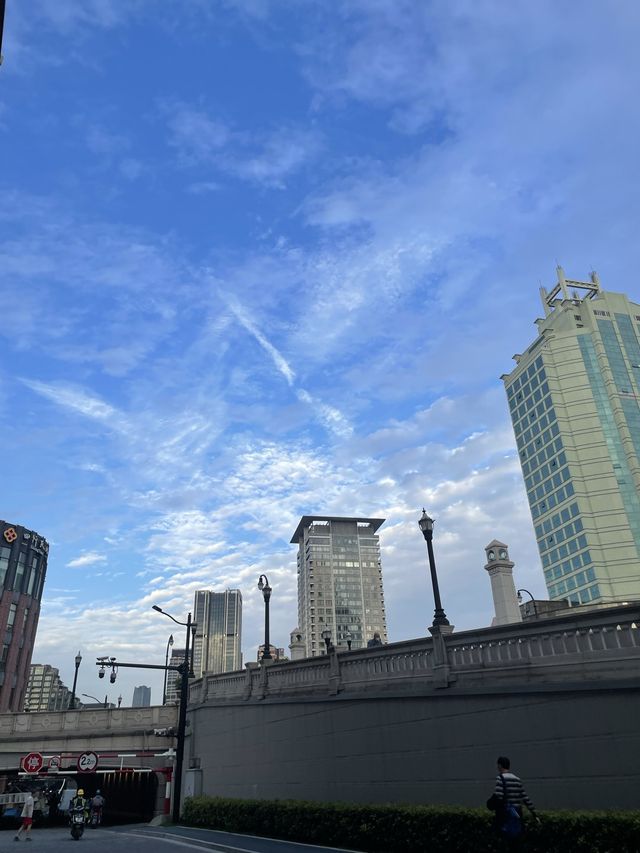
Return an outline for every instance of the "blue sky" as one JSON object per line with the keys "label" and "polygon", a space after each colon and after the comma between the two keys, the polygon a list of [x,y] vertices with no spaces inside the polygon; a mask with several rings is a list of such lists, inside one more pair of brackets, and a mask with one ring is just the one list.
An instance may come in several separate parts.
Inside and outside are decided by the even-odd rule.
{"label": "blue sky", "polygon": [[[444,607],[460,629],[489,624],[493,613],[483,548],[493,537],[509,543],[518,585],[545,595],[500,375],[534,336],[539,284],[553,285],[556,261],[578,279],[596,267],[604,287],[638,297],[639,5],[629,2],[510,1],[304,0],[8,0],[0,88],[0,347],[0,418],[4,447],[0,517],[31,527],[49,539],[52,550],[34,661],[53,663],[70,683],[76,649],[84,651],[78,692],[102,691],[89,661],[100,654],[160,662],[172,625],[149,609],[156,602],[180,617],[190,609],[195,589],[239,587],[244,595],[244,659],[253,660],[263,627],[257,576],[266,571],[272,584],[273,641],[285,647],[296,620],[295,548],[288,543],[300,515],[322,513],[385,517],[381,540],[390,639],[423,635],[433,610],[423,542],[416,523],[423,505],[436,517],[436,549]],[[121,673],[117,685],[128,703],[134,683],[159,683],[143,673]]]}

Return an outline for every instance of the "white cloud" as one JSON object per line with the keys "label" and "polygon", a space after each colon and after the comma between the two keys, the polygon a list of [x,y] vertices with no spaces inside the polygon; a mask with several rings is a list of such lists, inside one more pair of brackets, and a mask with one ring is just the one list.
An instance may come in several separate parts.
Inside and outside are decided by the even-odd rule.
{"label": "white cloud", "polygon": [[79,568],[87,566],[99,564],[107,562],[107,557],[104,555],[94,551],[90,552],[84,553],[78,557],[70,561],[66,564],[68,568]]}
{"label": "white cloud", "polygon": [[228,123],[210,115],[203,107],[177,102],[161,103],[161,112],[165,115],[169,131],[168,142],[177,151],[180,166],[200,168],[203,178],[189,185],[191,193],[194,187],[207,189],[217,183],[204,176],[209,169],[273,188],[284,188],[287,177],[297,172],[317,157],[321,149],[321,137],[318,131],[311,128],[287,124],[271,129],[249,131],[238,129]]}

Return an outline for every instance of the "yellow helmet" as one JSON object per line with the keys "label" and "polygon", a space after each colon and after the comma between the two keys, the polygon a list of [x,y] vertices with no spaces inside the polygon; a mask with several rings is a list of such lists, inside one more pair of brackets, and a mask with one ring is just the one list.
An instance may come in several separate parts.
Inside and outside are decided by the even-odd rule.
{"label": "yellow helmet", "polygon": [[80,796],[84,796],[84,790],[82,789],[78,789],[77,791],[77,795]]}

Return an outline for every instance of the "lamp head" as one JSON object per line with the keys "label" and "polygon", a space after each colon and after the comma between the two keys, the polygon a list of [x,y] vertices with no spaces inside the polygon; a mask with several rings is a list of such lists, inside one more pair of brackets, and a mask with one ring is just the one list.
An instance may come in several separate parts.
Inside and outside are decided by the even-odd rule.
{"label": "lamp head", "polygon": [[79,650],[77,654],[75,657],[75,663],[76,667],[79,667],[82,660],[82,657],[80,652]]}
{"label": "lamp head", "polygon": [[157,612],[161,613],[165,612],[157,605],[153,605],[152,608],[154,610]]}
{"label": "lamp head", "polygon": [[173,646],[174,642],[174,640],[173,635],[170,635],[169,640],[168,642],[170,646]]}
{"label": "lamp head", "polygon": [[434,519],[428,516],[424,508],[423,507],[422,515],[418,522],[418,524],[422,532],[425,537],[433,532],[434,523]]}
{"label": "lamp head", "polygon": [[261,592],[262,591],[264,587],[263,576],[261,575],[258,582],[258,588]]}

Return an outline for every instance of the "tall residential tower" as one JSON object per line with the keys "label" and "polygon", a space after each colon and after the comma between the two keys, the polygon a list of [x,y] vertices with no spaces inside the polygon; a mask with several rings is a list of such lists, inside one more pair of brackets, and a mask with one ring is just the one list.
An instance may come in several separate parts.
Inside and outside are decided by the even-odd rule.
{"label": "tall residential tower", "polygon": [[516,368],[503,376],[536,536],[550,599],[568,598],[575,603],[640,599],[640,307],[622,294],[602,291],[595,272],[589,282],[568,280],[558,266],[558,282],[550,292],[540,288],[545,317],[537,320],[538,336],[524,352],[515,356]]}
{"label": "tall residential tower", "polygon": [[242,669],[241,635],[242,627],[242,598],[240,590],[235,589],[219,593],[207,590],[200,590],[195,593],[194,614],[197,625],[194,643],[194,672],[196,677],[201,677],[204,672],[222,673]]}
{"label": "tall residential tower", "polygon": [[0,520],[0,674],[0,713],[21,712],[23,708],[40,609],[40,605],[47,568],[49,546],[45,539],[38,534],[19,525],[13,525]]}
{"label": "tall residential tower", "polygon": [[365,647],[375,632],[379,633],[383,642],[387,643],[387,634],[379,540],[376,532],[385,519],[349,518],[326,516],[303,516],[290,542],[299,545],[297,561],[299,626],[308,657],[322,654],[326,648],[321,632],[329,630],[332,644],[346,647],[349,634],[354,649]]}

